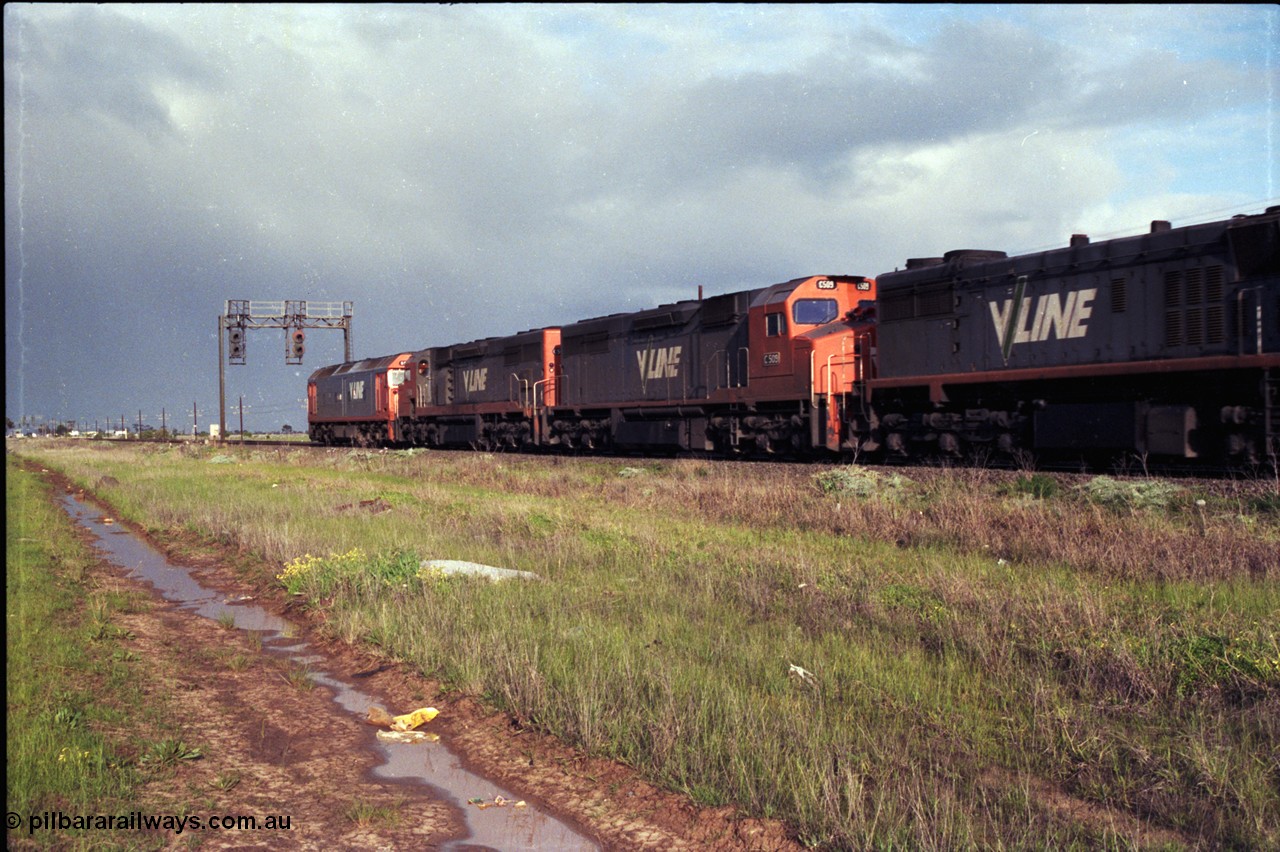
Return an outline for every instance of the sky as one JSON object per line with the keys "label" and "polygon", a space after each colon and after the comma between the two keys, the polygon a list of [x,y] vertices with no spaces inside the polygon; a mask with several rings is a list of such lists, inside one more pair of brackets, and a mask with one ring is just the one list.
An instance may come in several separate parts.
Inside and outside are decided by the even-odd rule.
{"label": "sky", "polygon": [[[1156,218],[1189,225],[1279,204],[1276,143],[1280,142],[1280,9],[1273,5],[454,5],[9,4],[4,6],[6,416],[16,422],[76,421],[81,428],[142,421],[186,431],[218,421],[218,321],[230,300],[352,302],[351,341],[357,359],[473,340],[706,295],[749,289],[812,274],[878,274],[958,247],[1024,252],[1064,246],[1074,232],[1097,238],[1143,233]],[[344,360],[341,330],[309,330],[303,364],[287,365],[283,330],[250,329],[246,364],[226,366],[227,427],[258,431],[305,428],[306,377],[316,368]]]}

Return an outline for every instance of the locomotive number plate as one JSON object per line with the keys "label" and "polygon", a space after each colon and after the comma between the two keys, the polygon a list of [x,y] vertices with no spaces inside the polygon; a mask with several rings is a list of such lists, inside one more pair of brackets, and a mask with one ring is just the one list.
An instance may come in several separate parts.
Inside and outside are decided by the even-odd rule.
{"label": "locomotive number plate", "polygon": [[830,280],[820,280],[815,283],[818,290],[832,290],[836,289],[836,283]]}
{"label": "locomotive number plate", "polygon": [[780,365],[780,352],[772,352],[763,354],[763,364],[765,367],[776,366]]}

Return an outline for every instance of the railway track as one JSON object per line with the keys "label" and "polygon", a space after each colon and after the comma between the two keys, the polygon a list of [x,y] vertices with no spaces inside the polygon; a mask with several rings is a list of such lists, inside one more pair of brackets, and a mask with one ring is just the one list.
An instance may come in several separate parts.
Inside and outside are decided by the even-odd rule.
{"label": "railway track", "polygon": [[[927,478],[958,469],[982,470],[1012,480],[1036,474],[1051,474],[1063,484],[1075,484],[1102,475],[1124,480],[1161,479],[1178,482],[1194,480],[1272,484],[1280,495],[1280,479],[1272,468],[1183,467],[1149,465],[1137,456],[1104,462],[1085,463],[1080,461],[1038,461],[1033,464],[1000,463],[985,460],[966,463],[954,460],[934,462],[906,461],[879,462],[869,465],[877,469],[909,472],[913,478]],[[571,453],[561,453],[559,457],[633,459],[682,459],[758,465],[765,469],[776,465],[779,469],[793,470],[799,467],[826,467],[859,462],[846,459],[723,458],[700,453],[657,454],[597,453]],[[231,438],[223,441],[194,442],[189,439],[149,440],[99,439],[111,443],[139,443],[186,445],[197,443],[229,449],[245,447],[298,451],[326,450],[340,452],[394,453],[404,451],[391,448],[363,447],[352,445],[325,445],[309,441]],[[544,451],[529,452],[508,450],[489,452],[513,457],[546,458],[557,454]],[[414,448],[417,452],[446,453],[470,453],[474,451],[460,448]]]}

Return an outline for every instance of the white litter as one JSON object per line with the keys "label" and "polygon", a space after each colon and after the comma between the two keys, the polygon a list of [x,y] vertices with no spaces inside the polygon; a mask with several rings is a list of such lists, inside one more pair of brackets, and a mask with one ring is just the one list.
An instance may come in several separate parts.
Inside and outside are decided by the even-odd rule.
{"label": "white litter", "polygon": [[511,579],[536,580],[540,579],[538,575],[531,572],[495,567],[477,563],[455,560],[422,560],[420,567],[444,576],[475,576],[482,577],[495,581]]}
{"label": "white litter", "polygon": [[794,664],[789,664],[789,670],[788,674],[797,676],[803,682],[816,687],[816,681],[813,673],[801,667]]}
{"label": "white litter", "polygon": [[418,731],[380,731],[376,733],[377,738],[384,741],[408,744],[418,744],[430,742],[437,742],[441,739],[437,734]]}

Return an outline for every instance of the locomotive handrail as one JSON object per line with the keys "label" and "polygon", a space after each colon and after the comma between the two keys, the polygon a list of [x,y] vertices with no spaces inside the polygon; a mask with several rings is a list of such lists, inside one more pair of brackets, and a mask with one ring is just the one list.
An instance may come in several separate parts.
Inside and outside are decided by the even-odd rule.
{"label": "locomotive handrail", "polygon": [[[689,387],[687,381],[686,371],[681,370],[678,376],[681,386],[680,388],[681,392],[680,401],[687,401],[689,398]],[[670,401],[674,399],[671,389],[673,377],[669,375],[665,377],[666,399]]]}
{"label": "locomotive handrail", "polygon": [[875,377],[876,365],[872,356],[874,348],[872,344],[872,334],[868,331],[857,336],[855,344],[861,343],[860,349],[855,345],[855,355],[860,351],[863,357],[860,359],[858,373],[858,382],[863,383],[870,379]]}
{"label": "locomotive handrail", "polygon": [[[541,408],[545,408],[546,392],[547,387],[554,386],[554,377],[550,377],[534,382],[532,386],[532,407],[535,412]],[[542,386],[542,405],[539,405],[538,400],[539,386]]]}
{"label": "locomotive handrail", "polygon": [[558,372],[548,377],[547,381],[556,387],[557,391],[557,404],[564,404],[564,400],[561,398],[561,394],[567,386],[566,379],[568,375],[564,372]]}
{"label": "locomotive handrail", "polygon": [[1239,355],[1245,355],[1244,344],[1246,336],[1245,328],[1246,324],[1244,306],[1244,297],[1246,293],[1259,293],[1255,310],[1255,354],[1263,354],[1263,305],[1264,299],[1261,298],[1262,287],[1260,285],[1247,288],[1241,288],[1236,292],[1237,310],[1237,346]]}
{"label": "locomotive handrail", "polygon": [[[860,383],[864,380],[863,371],[863,359],[859,359],[859,351],[857,346],[857,340],[861,340],[861,335],[854,343],[853,351],[847,350],[848,340],[842,338],[840,351],[831,353],[824,368],[826,380],[826,396],[834,395],[832,377],[833,360],[839,358],[837,365],[842,368],[841,378],[842,385],[845,379],[843,368],[852,365],[854,369],[853,382]],[[818,377],[824,375],[822,372],[814,372],[813,361],[817,354],[811,351],[811,403],[816,405],[818,392]]]}
{"label": "locomotive handrail", "polygon": [[[508,401],[521,406],[523,408],[530,408],[532,404],[532,399],[529,390],[529,385],[528,380],[520,376],[516,372],[509,375],[508,387],[509,397]],[[524,387],[517,386],[517,390],[515,394],[512,393],[512,379]],[[518,395],[519,399],[514,398]]]}
{"label": "locomotive handrail", "polygon": [[816,408],[818,392],[817,387],[819,374],[816,367],[816,352],[811,349],[809,353],[810,355],[810,402],[811,408]]}
{"label": "locomotive handrail", "polygon": [[[707,389],[706,398],[710,397],[712,390],[749,387],[750,363],[749,347],[739,347],[736,353],[738,361],[741,366],[739,382],[735,384],[732,379],[732,367],[734,363],[730,359],[727,349],[719,349],[712,353],[707,363],[704,373]],[[716,359],[720,356],[724,356],[725,381],[723,385],[717,384],[713,387],[711,381],[711,374],[716,370]]]}
{"label": "locomotive handrail", "polygon": [[730,367],[726,349],[718,349],[712,353],[708,359],[704,374],[706,381],[706,398],[710,398],[711,394],[714,390],[718,390],[721,386],[717,384],[713,388],[711,380],[712,373],[715,372],[715,364],[716,358],[723,355],[725,364],[725,382],[724,389],[730,387]]}

